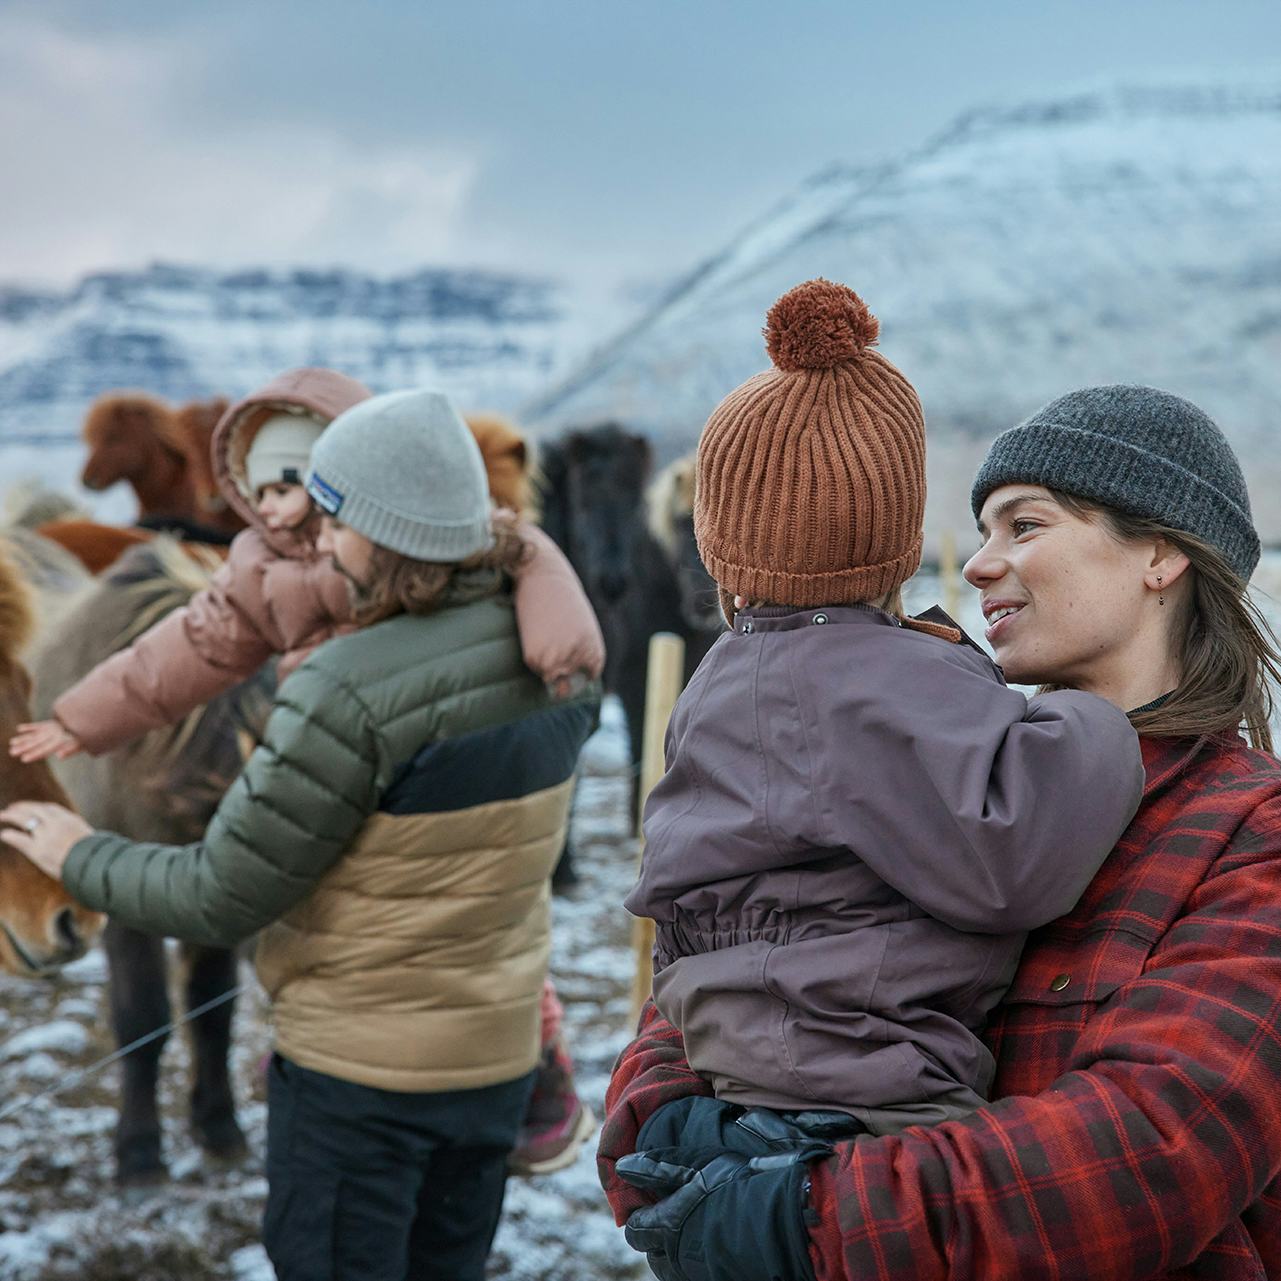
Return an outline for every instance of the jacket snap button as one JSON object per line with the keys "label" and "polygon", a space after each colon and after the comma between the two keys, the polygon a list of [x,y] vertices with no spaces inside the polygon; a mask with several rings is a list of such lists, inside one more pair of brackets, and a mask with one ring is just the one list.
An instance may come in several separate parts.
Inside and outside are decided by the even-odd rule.
{"label": "jacket snap button", "polygon": [[829,622],[827,615],[823,613],[819,613],[813,616],[812,622],[817,625],[825,624]]}
{"label": "jacket snap button", "polygon": [[1059,992],[1065,989],[1071,981],[1071,976],[1066,973],[1061,973],[1053,978],[1049,985],[1051,991]]}
{"label": "jacket snap button", "polygon": [[749,634],[754,631],[753,624],[750,620],[743,623],[742,630],[744,634]]}

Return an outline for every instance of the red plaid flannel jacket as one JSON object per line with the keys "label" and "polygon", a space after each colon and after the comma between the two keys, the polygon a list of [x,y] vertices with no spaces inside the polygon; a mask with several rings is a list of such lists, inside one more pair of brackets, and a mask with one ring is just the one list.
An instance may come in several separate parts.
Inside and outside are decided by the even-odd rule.
{"label": "red plaid flannel jacket", "polygon": [[[1196,744],[1145,740],[1146,790],[1140,811],[1074,911],[1031,936],[1014,983],[986,1033],[999,1062],[993,1103],[967,1119],[845,1145],[813,1170],[811,1254],[819,1281],[879,1281],[1192,1278],[1214,1281],[1281,1277],[1281,765],[1232,738]],[[598,1161],[602,1182],[620,1224],[643,1199],[614,1174],[613,1160],[633,1149],[638,1128],[661,1105],[682,1095],[711,1092],[687,1065],[679,1035],[649,1004],[635,1040],[620,1056],[610,1087]]]}

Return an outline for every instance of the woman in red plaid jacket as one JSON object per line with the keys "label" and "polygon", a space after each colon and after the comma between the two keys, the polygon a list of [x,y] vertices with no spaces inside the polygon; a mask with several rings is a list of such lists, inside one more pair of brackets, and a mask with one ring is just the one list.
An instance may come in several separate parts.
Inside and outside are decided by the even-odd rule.
{"label": "woman in red plaid jacket", "polygon": [[986,1028],[999,1067],[991,1103],[968,1117],[883,1138],[841,1138],[822,1115],[746,1110],[719,1101],[687,1064],[679,1034],[647,1004],[637,1036],[615,1065],[599,1153],[600,1176],[618,1220],[659,1277],[676,1281],[864,1281],[1197,1278],[1214,1281],[1281,1278],[1281,766],[1271,754],[1269,681],[1281,679],[1276,640],[1245,594],[1260,551],[1239,464],[1217,426],[1191,403],[1150,388],[1114,385],[1064,395],[995,440],[972,490],[982,544],[964,574],[981,593],[989,643],[1011,682],[1089,689],[1126,709],[1142,740],[1147,781],[1139,812],[1073,912],[1030,936],[1015,982]]}

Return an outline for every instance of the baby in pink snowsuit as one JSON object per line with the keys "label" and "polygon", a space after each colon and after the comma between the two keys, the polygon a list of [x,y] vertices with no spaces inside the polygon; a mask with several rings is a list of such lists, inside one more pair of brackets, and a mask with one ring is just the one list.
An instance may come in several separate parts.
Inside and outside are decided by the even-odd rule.
{"label": "baby in pink snowsuit", "polygon": [[[274,655],[282,680],[319,644],[353,628],[346,579],[314,548],[318,523],[303,485],[311,447],[332,418],[372,394],[363,384],[331,369],[303,368],[284,373],[228,410],[216,429],[212,444],[214,469],[226,500],[249,524],[232,542],[227,560],[207,588],[85,676],[54,703],[53,720],[20,726],[9,747],[23,761],[110,751],[147,732],[180,721],[187,713],[252,675]],[[523,520],[516,527],[529,552],[513,585],[513,601],[525,663],[552,686],[581,674],[595,680],[603,668],[604,647],[600,629],[576,574],[550,537]],[[535,1141],[533,1172],[542,1172],[549,1143],[561,1165],[591,1129],[591,1116],[574,1094],[560,1034],[560,1006],[549,980],[543,998],[544,1089],[534,1095],[546,1118],[529,1118],[527,1138]],[[549,1091],[559,1104],[548,1109]]]}

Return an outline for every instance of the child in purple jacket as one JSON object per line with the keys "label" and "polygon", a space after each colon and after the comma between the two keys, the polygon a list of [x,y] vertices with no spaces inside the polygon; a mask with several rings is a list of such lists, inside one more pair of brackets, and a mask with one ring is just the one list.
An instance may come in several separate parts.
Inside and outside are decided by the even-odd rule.
{"label": "child in purple jacket", "polygon": [[879,326],[863,302],[846,287],[817,279],[792,289],[770,309],[766,337],[775,368],[748,380],[716,407],[699,442],[695,521],[700,554],[717,584],[731,631],[718,640],[678,702],[667,737],[667,772],[645,807],[645,862],[627,908],[656,922],[654,998],[660,1012],[681,1030],[690,1062],[725,1100],[748,1107],[842,1112],[876,1135],[964,1115],[983,1104],[995,1066],[978,1033],[1014,974],[1026,932],[1070,911],[1135,813],[1144,781],[1138,741],[1123,711],[1093,694],[1066,690],[1029,699],[1006,686],[998,667],[947,622],[904,618],[899,590],[920,564],[925,491],[923,414],[913,386],[873,348]]}

